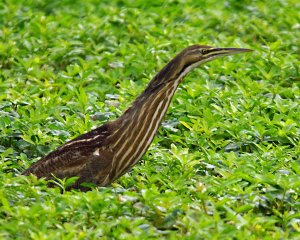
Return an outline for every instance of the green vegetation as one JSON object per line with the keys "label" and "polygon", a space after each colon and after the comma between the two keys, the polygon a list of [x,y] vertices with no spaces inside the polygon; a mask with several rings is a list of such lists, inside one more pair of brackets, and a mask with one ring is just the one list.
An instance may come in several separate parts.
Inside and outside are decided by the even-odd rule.
{"label": "green vegetation", "polygon": [[[0,239],[151,239],[300,239],[300,233],[300,48],[300,2],[295,0],[256,1],[216,0],[202,1],[187,0],[150,1],[42,0],[5,0],[0,3],[0,230]],[[120,115],[143,89],[151,78],[180,50],[195,43],[224,47],[246,47],[254,49],[254,53],[229,57],[209,63],[196,70],[187,77],[176,93],[162,127],[147,153],[133,170],[107,188],[96,188],[89,192],[63,191],[69,180],[57,182],[57,188],[47,189],[45,180],[18,175],[26,168],[42,156],[70,139]]]}

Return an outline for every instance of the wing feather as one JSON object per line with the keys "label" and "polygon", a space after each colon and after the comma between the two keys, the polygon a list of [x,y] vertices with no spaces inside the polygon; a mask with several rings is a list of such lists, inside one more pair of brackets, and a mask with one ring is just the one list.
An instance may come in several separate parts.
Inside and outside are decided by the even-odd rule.
{"label": "wing feather", "polygon": [[91,182],[100,185],[105,185],[109,178],[109,174],[112,168],[113,156],[113,152],[106,143],[107,136],[109,135],[108,126],[104,125],[92,131],[82,135],[70,141],[47,155],[32,165],[22,173],[25,175],[34,174],[39,178],[44,177],[48,179],[52,177],[52,174],[59,178],[78,176],[79,178],[76,185],[83,182]]}

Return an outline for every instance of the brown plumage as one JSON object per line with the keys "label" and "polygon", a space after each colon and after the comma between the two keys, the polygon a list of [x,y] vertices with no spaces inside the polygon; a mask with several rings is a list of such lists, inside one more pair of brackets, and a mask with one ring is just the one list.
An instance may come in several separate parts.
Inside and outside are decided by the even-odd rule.
{"label": "brown plumage", "polygon": [[39,178],[43,177],[50,179],[54,175],[59,178],[63,178],[75,176],[80,177],[72,187],[87,191],[87,188],[80,185],[85,182],[91,183],[101,186],[106,186],[124,174],[140,159],[147,149],[152,141],[162,119],[166,112],[174,93],[182,79],[193,69],[203,63],[223,56],[252,51],[248,49],[230,48],[215,48],[208,46],[198,45],[194,45],[185,49],[181,52],[164,67],[150,82],[147,87],[137,98],[124,114],[114,121],[105,124],[68,142],[41,159],[28,168],[23,174],[25,175],[34,174]]}

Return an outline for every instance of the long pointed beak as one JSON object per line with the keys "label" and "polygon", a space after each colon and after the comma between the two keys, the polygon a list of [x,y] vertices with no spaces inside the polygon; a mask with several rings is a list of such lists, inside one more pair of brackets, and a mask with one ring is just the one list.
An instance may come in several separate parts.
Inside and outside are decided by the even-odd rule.
{"label": "long pointed beak", "polygon": [[243,48],[211,48],[210,50],[209,48],[207,55],[209,56],[216,57],[220,56],[225,56],[237,54],[249,52],[251,52],[254,50]]}

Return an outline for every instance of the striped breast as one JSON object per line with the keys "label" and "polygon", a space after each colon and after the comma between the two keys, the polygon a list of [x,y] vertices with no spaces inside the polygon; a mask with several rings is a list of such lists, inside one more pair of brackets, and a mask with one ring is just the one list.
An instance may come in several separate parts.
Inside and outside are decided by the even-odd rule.
{"label": "striped breast", "polygon": [[[146,151],[151,143],[166,112],[176,89],[180,81],[180,78],[176,81],[172,81],[166,84],[160,89],[158,93],[148,96],[147,101],[141,101],[134,106],[132,111],[128,111],[124,121],[121,124],[121,126],[116,133],[110,136],[115,140],[111,147],[114,149],[114,169],[112,170],[114,174],[113,180],[116,179],[125,173],[134,165],[135,165]],[[131,117],[127,117],[130,113]]]}

